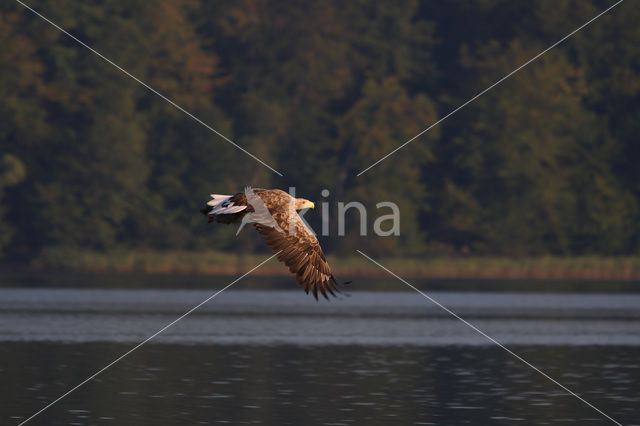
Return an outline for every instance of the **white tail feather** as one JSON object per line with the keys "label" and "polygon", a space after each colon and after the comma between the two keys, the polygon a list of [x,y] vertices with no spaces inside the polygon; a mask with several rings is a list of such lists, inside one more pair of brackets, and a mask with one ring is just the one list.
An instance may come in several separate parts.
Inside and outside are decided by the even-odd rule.
{"label": "white tail feather", "polygon": [[230,196],[232,195],[212,194],[211,193],[212,200],[211,200],[206,204],[213,207],[214,207],[221,203],[222,202],[232,197]]}
{"label": "white tail feather", "polygon": [[247,209],[246,208],[246,206],[235,206],[231,205],[226,207],[220,206],[216,207],[215,209],[210,212],[209,211],[209,215],[233,214]]}
{"label": "white tail feather", "polygon": [[215,194],[210,194],[210,195],[214,200],[219,199],[230,198],[231,196],[232,195]]}

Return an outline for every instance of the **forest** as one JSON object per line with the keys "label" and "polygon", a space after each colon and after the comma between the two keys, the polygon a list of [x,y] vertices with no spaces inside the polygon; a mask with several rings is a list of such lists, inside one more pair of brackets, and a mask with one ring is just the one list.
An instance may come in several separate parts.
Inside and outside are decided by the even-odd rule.
{"label": "forest", "polygon": [[[368,227],[372,227],[376,202],[391,201],[401,210],[400,236],[359,236],[358,215],[350,215],[346,235],[319,238],[327,253],[342,254],[361,249],[373,255],[420,257],[433,255],[526,256],[636,256],[640,252],[640,8],[630,0],[619,5],[365,173],[358,173],[613,4],[611,0],[460,1],[309,1],[102,0],[98,1],[34,0],[25,3],[282,174],[275,173],[16,2],[2,2],[0,10],[0,263],[22,264],[69,250],[105,253],[121,250],[266,252],[269,248],[248,228],[236,237],[234,228],[208,225],[199,210],[212,193],[235,193],[246,187],[295,187],[297,195],[336,208],[337,202],[359,201],[371,207]],[[304,216],[319,230],[319,209]]]}

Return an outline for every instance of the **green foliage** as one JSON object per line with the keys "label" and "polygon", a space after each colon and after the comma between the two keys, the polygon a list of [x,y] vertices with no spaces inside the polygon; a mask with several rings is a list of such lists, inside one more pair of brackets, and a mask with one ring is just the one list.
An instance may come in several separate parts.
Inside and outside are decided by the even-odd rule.
{"label": "green foliage", "polygon": [[[22,181],[26,175],[26,170],[24,164],[16,157],[10,154],[4,154],[0,159],[0,203],[2,202],[3,192],[4,188],[16,185]],[[5,222],[3,219],[5,209],[3,204],[0,205],[0,254],[2,254],[2,250],[11,240],[14,231],[10,223]]]}
{"label": "green foliage", "polygon": [[[443,184],[443,192],[432,204],[444,206],[442,226],[451,228],[451,238],[463,239],[456,244],[467,244],[477,250],[504,253],[536,254],[543,252],[565,254],[597,251],[618,252],[635,214],[633,199],[622,188],[611,170],[610,143],[595,114],[587,109],[582,102],[587,87],[582,70],[574,65],[559,51],[548,52],[535,66],[525,69],[512,79],[481,98],[470,108],[473,113],[463,131],[452,140],[454,147],[445,148],[450,161],[457,167]],[[505,48],[491,40],[478,48],[473,56],[463,47],[460,62],[487,75],[505,75],[516,64],[523,63],[541,50],[541,46],[525,48],[516,40]],[[491,84],[491,78],[477,80],[476,92]]]}
{"label": "green foliage", "polygon": [[396,252],[404,250],[415,253],[421,245],[421,236],[417,217],[419,210],[414,206],[422,206],[426,197],[426,185],[420,178],[421,169],[428,165],[431,155],[427,143],[437,138],[438,131],[431,133],[420,143],[408,150],[397,152],[386,161],[381,163],[368,173],[356,178],[357,173],[394,149],[398,145],[421,131],[425,122],[436,122],[437,116],[434,104],[424,94],[411,98],[393,76],[380,82],[370,80],[365,83],[362,97],[341,119],[338,140],[343,148],[342,159],[342,187],[346,188],[344,195],[346,200],[363,200],[368,208],[369,215],[376,214],[375,204],[384,201],[391,201],[397,204],[401,212],[401,238],[376,237],[369,227],[369,237],[360,242],[356,226],[351,225],[352,233],[346,237],[352,247],[359,246],[374,252]]}
{"label": "green foliage", "polygon": [[[372,254],[476,253],[482,255],[635,255],[640,249],[640,146],[636,141],[640,130],[640,11],[626,2],[358,178],[356,174],[599,12],[602,2],[577,0],[521,2],[499,0],[436,2],[274,2],[263,0],[232,2],[191,0],[74,2],[45,0],[34,6],[54,21],[284,174],[281,178],[17,4],[0,5],[0,249],[4,259],[29,261],[38,255],[125,250],[265,250],[258,236],[222,227],[206,227],[198,209],[210,192],[232,193],[246,186],[296,186],[299,195],[319,202],[321,189],[330,189],[332,231],[336,234],[336,202],[360,201],[369,207],[368,238],[357,236],[358,216],[348,216],[346,237],[321,242],[332,251],[351,254],[358,247]],[[374,208],[381,201],[394,201],[401,209],[401,236],[382,238],[372,237],[372,223],[384,211]],[[316,230],[320,229],[319,212],[307,216]]]}

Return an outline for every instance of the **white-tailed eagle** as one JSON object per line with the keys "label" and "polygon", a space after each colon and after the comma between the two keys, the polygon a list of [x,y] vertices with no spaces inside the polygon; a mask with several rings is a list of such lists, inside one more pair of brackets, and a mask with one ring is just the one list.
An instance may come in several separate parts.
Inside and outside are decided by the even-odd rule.
{"label": "white-tailed eagle", "polygon": [[252,223],[274,252],[278,254],[277,258],[289,268],[290,272],[295,274],[297,283],[302,286],[307,294],[311,291],[317,300],[319,291],[327,300],[327,292],[335,297],[335,292],[339,292],[337,284],[317,239],[298,214],[297,210],[314,207],[314,202],[301,198],[294,198],[284,191],[277,189],[246,188],[244,192],[231,195],[211,194],[212,199],[201,212],[209,217],[209,223],[214,222],[230,224],[241,222],[240,230],[245,223]]}

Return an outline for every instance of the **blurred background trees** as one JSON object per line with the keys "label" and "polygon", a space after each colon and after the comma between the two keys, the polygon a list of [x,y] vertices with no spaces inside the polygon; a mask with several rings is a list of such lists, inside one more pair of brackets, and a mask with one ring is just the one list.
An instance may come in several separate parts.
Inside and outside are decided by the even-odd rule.
{"label": "blurred background trees", "polygon": [[[197,210],[211,192],[232,193],[246,186],[296,188],[299,196],[331,203],[331,229],[337,229],[336,202],[361,201],[370,207],[368,225],[371,234],[378,201],[393,201],[402,209],[400,238],[358,237],[358,215],[349,215],[347,237],[322,240],[330,251],[352,252],[356,248],[388,255],[423,255],[427,253],[469,253],[510,255],[637,254],[640,249],[640,143],[640,11],[625,3],[359,178],[356,174],[602,10],[611,2],[566,0],[521,2],[499,0],[436,2],[277,2],[250,0],[235,2],[184,0],[171,2],[106,0],[89,3],[44,0],[32,3],[36,9],[284,174],[282,179],[17,4],[8,2],[0,6],[0,229],[0,252],[5,262],[29,261],[44,251],[64,248],[106,251],[116,249],[219,249],[264,250],[264,244],[245,231],[237,240],[235,230],[206,227]],[[320,231],[320,211],[306,217]],[[324,187],[331,192],[327,199],[319,194]]]}

